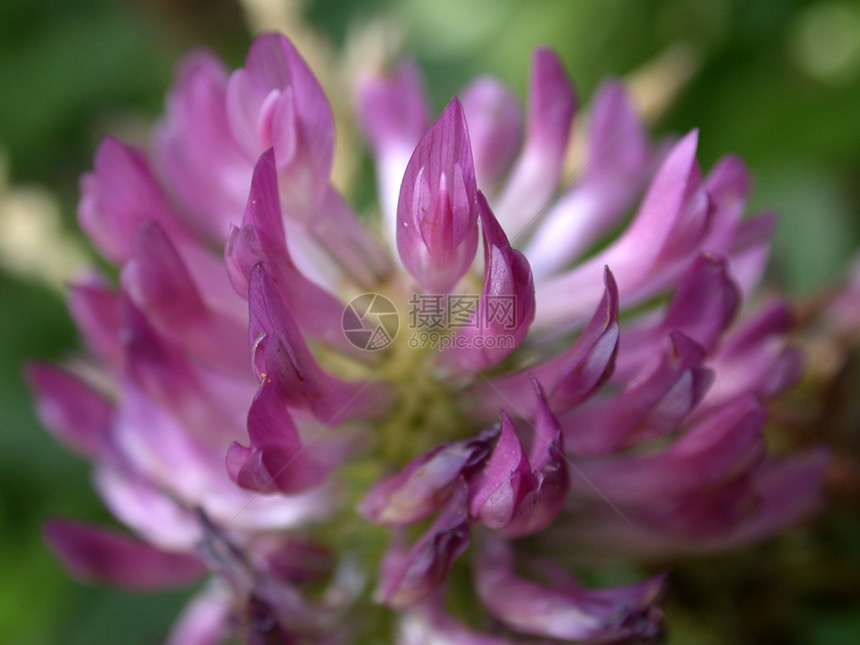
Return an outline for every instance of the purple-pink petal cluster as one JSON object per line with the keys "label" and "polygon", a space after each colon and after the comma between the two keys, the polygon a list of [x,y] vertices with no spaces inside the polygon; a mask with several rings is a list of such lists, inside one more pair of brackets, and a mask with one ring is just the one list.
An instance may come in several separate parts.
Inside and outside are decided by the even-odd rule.
{"label": "purple-pink petal cluster", "polygon": [[[789,306],[778,299],[755,308],[748,301],[764,270],[774,223],[771,213],[743,217],[750,181],[742,161],[729,155],[704,175],[696,159],[698,132],[667,142],[651,142],[622,83],[610,80],[597,91],[587,118],[587,162],[570,183],[562,178],[578,98],[559,58],[546,48],[535,52],[525,112],[510,89],[489,76],[476,79],[433,120],[417,67],[408,61],[357,80],[357,111],[375,157],[386,248],[359,220],[330,179],[335,141],[332,111],[318,82],[286,36],[270,33],[257,37],[242,68],[231,73],[209,53],[194,53],[181,67],[148,151],[106,138],[81,183],[80,224],[119,277],[93,271],[69,289],[69,307],[87,347],[87,359],[60,366],[33,364],[28,373],[40,415],[58,439],[94,462],[97,491],[129,533],[58,519],[46,525],[46,540],[76,575],[136,589],[167,588],[208,579],[167,640],[172,644],[357,642],[367,634],[404,644],[502,645],[536,641],[634,642],[660,636],[665,575],[602,590],[584,587],[569,569],[533,551],[542,544],[630,559],[730,548],[765,538],[815,509],[826,454],[773,455],[763,437],[769,401],[793,385],[803,372],[799,353],[787,339],[794,321]],[[477,628],[459,622],[444,609],[451,584],[471,583]],[[362,603],[381,603],[396,612],[396,633],[380,635]]]}

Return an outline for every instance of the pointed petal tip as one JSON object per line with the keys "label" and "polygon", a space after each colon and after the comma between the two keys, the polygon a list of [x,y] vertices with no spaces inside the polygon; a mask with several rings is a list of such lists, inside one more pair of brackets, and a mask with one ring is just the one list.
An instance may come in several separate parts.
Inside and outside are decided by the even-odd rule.
{"label": "pointed petal tip", "polygon": [[102,137],[96,148],[95,156],[96,166],[101,162],[106,162],[114,155],[127,154],[131,148],[116,136],[109,134]]}
{"label": "pointed petal tip", "polygon": [[[578,106],[578,97],[562,60],[555,51],[547,47],[540,47],[534,50],[532,61],[530,96],[530,127],[536,127],[548,134],[558,134],[562,128],[569,127]],[[552,127],[544,128],[542,123],[534,123],[535,117],[541,121],[548,120],[554,123]]]}
{"label": "pointed petal tip", "polygon": [[752,178],[748,167],[742,158],[734,154],[729,154],[722,157],[711,171],[710,176],[709,188],[712,192],[731,187],[738,194],[745,195],[749,193],[752,185]]}
{"label": "pointed petal tip", "polygon": [[451,114],[463,122],[465,122],[465,115],[462,104],[458,96],[454,95],[446,106],[442,113],[443,114]]}
{"label": "pointed petal tip", "polygon": [[603,277],[606,290],[608,291],[613,300],[617,301],[618,297],[618,287],[617,282],[613,273],[608,265],[605,264]]}
{"label": "pointed petal tip", "polygon": [[486,243],[496,247],[511,247],[509,240],[501,224],[495,216],[484,193],[480,189],[477,192],[477,203],[482,232]]}
{"label": "pointed petal tip", "polygon": [[686,134],[673,145],[663,164],[663,167],[671,167],[672,160],[682,167],[687,166],[691,166],[695,163],[698,146],[699,136],[699,132],[698,128],[694,128]]}

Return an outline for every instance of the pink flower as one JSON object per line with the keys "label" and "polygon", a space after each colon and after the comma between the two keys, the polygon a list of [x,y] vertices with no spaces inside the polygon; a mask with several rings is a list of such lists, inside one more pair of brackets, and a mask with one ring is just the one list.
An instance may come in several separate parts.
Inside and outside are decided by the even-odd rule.
{"label": "pink flower", "polygon": [[[186,645],[222,642],[231,632],[248,642],[353,643],[374,628],[366,578],[376,578],[374,600],[397,611],[399,643],[502,644],[538,639],[601,641],[650,638],[660,634],[663,576],[612,589],[585,589],[560,566],[528,552],[534,544],[558,543],[632,558],[734,547],[766,537],[815,508],[824,458],[821,453],[775,458],[764,444],[765,402],[791,386],[801,373],[798,354],[785,340],[792,316],[780,301],[757,311],[743,304],[763,273],[773,221],[770,215],[742,218],[749,181],[741,161],[728,156],[704,177],[696,160],[697,133],[657,146],[649,141],[621,83],[610,81],[598,91],[588,118],[589,161],[570,182],[563,182],[563,164],[577,101],[559,58],[544,48],[535,53],[525,119],[511,92],[495,79],[477,79],[431,123],[417,70],[405,62],[389,75],[366,75],[358,85],[358,110],[376,159],[387,250],[358,220],[330,181],[334,139],[332,113],[319,84],[285,36],[264,33],[253,43],[244,68],[230,74],[210,55],[198,52],[183,64],[148,153],[106,138],[81,186],[80,222],[100,252],[119,269],[119,281],[94,274],[70,289],[69,306],[88,347],[87,368],[34,365],[29,374],[42,418],[60,439],[95,462],[97,489],[133,536],[65,520],[49,523],[45,536],[75,574],[140,589],[184,585],[208,576],[209,583],[183,615],[169,642]],[[445,614],[442,602],[454,567],[474,579],[476,611],[495,618],[495,632],[481,635]],[[635,213],[620,234],[611,238],[631,208]],[[372,548],[391,535],[387,552]],[[529,574],[513,572],[518,559]]]}

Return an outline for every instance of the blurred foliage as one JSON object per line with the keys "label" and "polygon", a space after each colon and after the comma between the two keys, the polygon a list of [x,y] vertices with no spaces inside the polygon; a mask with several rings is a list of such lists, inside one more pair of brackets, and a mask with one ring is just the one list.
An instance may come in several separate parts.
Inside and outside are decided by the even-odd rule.
{"label": "blurred foliage", "polygon": [[[405,46],[425,67],[435,106],[440,107],[475,73],[495,73],[523,95],[531,49],[545,43],[558,49],[585,100],[606,75],[630,75],[678,44],[685,45],[696,63],[695,72],[654,126],[658,132],[671,133],[701,127],[701,160],[707,169],[722,153],[737,152],[749,162],[755,179],[754,208],[775,208],[783,216],[776,243],[773,279],[801,294],[833,282],[857,243],[860,200],[860,2],[848,0],[551,0],[533,4],[511,0],[373,0],[363,3],[321,0],[306,3],[308,20],[340,50],[356,26],[383,13],[395,16],[405,31]],[[178,57],[194,47],[207,46],[236,66],[250,40],[240,6],[228,0],[157,1],[75,0],[3,0],[0,7],[0,148],[8,155],[12,182],[45,184],[60,195],[68,229],[73,230],[78,175],[87,169],[97,140],[109,130],[145,142],[147,125],[157,118]],[[88,485],[88,464],[58,448],[35,421],[20,370],[31,357],[58,358],[73,350],[76,338],[57,294],[0,272],[0,383],[0,640],[6,644],[122,642],[132,644],[157,643],[181,606],[181,594],[138,596],[70,581],[41,541],[40,525],[48,515],[59,514],[109,521]],[[856,612],[860,566],[860,525],[856,497],[836,500],[823,520],[740,556],[723,556],[677,565],[668,609],[674,643],[846,644],[860,642],[860,619]],[[815,437],[827,439],[827,427],[817,427]],[[856,415],[849,431],[857,433]]]}

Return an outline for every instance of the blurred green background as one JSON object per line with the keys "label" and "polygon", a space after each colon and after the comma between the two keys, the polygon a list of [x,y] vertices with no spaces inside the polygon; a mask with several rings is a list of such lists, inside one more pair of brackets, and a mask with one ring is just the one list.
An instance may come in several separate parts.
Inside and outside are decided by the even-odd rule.
{"label": "blurred green background", "polygon": [[[495,73],[523,95],[531,48],[548,43],[560,52],[586,103],[602,76],[621,75],[666,82],[672,99],[656,113],[654,129],[661,134],[701,127],[700,159],[706,169],[724,152],[737,152],[748,161],[756,180],[752,208],[775,208],[782,215],[771,278],[801,296],[834,283],[860,239],[860,1],[831,0],[550,0],[529,3],[512,0],[374,0],[362,3],[322,0],[304,3],[302,15],[334,52],[341,52],[358,27],[385,14],[402,28],[406,46],[424,67],[435,106],[440,107],[475,73]],[[43,185],[59,199],[62,234],[78,240],[74,220],[78,175],[87,170],[98,139],[109,131],[139,136],[158,116],[178,58],[194,47],[209,46],[234,67],[241,63],[254,23],[240,3],[230,1],[4,0],[0,5],[0,145],[9,173],[0,204],[19,186]],[[21,376],[22,363],[31,357],[58,358],[71,352],[77,341],[57,289],[0,263],[0,626],[0,642],[7,644],[159,643],[186,594],[138,595],[80,584],[67,577],[40,539],[40,524],[53,513],[108,520],[89,486],[89,465],[58,447],[35,421]],[[746,555],[708,558],[678,566],[670,609],[673,643],[742,643],[831,644],[860,642],[860,520],[854,503],[837,500],[818,524],[797,530]],[[257,14],[279,3],[256,0]],[[687,78],[674,89],[672,79]]]}

